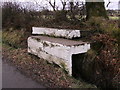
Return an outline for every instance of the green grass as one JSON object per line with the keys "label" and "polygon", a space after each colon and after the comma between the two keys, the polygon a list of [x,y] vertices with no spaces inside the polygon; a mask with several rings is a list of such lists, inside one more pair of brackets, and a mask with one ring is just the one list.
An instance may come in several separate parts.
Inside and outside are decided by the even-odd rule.
{"label": "green grass", "polygon": [[116,16],[110,16],[108,17],[112,20],[118,20],[120,18]]}
{"label": "green grass", "polygon": [[3,31],[2,34],[2,39],[3,43],[6,43],[12,46],[13,47],[17,48],[24,47],[22,48],[26,47],[27,35],[26,36],[25,31],[21,30],[15,30],[9,31],[11,30],[5,30],[7,31]]}

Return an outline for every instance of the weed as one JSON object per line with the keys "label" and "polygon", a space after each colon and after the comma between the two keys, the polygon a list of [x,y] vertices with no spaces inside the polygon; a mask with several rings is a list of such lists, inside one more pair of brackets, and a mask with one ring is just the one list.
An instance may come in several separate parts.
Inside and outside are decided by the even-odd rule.
{"label": "weed", "polygon": [[60,64],[63,70],[66,74],[68,74],[68,70],[67,72],[65,63],[60,62],[62,63]]}

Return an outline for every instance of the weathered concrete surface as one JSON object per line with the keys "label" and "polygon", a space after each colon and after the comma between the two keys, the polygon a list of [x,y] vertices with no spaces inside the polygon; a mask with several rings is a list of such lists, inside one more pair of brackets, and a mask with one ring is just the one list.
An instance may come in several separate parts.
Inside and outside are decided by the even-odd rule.
{"label": "weathered concrete surface", "polygon": [[44,36],[32,36],[28,38],[28,52],[38,56],[39,57],[44,59],[47,60],[52,63],[53,62],[57,64],[61,67],[65,69],[67,71],[68,71],[69,74],[72,75],[72,54],[78,54],[87,52],[90,48],[90,44],[86,42],[78,41],[69,40],[60,38],[56,38]]}
{"label": "weathered concrete surface", "polygon": [[64,29],[60,29],[48,28],[34,27],[32,27],[32,34],[36,34],[45,35],[57,37],[61,37],[69,39],[80,37],[81,37],[81,35],[80,30],[74,30]]}

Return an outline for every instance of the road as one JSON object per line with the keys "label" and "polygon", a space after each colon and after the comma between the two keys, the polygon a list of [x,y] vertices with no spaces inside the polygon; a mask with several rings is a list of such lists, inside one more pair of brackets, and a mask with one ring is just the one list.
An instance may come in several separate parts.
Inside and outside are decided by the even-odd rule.
{"label": "road", "polygon": [[22,74],[14,67],[10,65],[5,62],[3,62],[2,65],[2,88],[45,88],[45,87],[32,80],[31,78],[28,78]]}

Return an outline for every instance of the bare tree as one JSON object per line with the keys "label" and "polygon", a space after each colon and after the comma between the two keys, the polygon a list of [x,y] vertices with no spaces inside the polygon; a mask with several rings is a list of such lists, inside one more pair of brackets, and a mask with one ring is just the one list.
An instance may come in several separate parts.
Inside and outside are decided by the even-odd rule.
{"label": "bare tree", "polygon": [[62,10],[65,10],[66,5],[67,1],[65,0],[61,0],[62,6]]}
{"label": "bare tree", "polygon": [[53,11],[56,11],[56,0],[54,0],[53,4],[51,0],[46,0],[50,5],[53,9]]}

